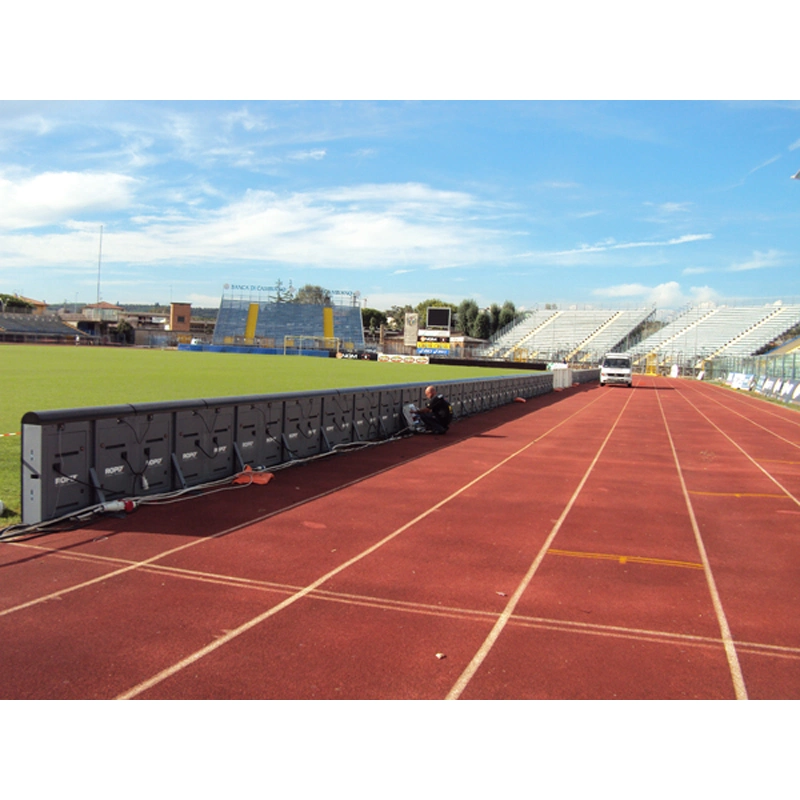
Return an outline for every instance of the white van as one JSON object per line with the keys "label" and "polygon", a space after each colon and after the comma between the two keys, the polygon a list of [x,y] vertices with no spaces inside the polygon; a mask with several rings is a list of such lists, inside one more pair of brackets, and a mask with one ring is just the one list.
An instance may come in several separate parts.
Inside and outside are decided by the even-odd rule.
{"label": "white van", "polygon": [[609,384],[625,384],[630,387],[632,386],[632,361],[631,356],[621,353],[614,353],[612,352],[605,355],[602,361],[600,371],[600,382],[601,386]]}

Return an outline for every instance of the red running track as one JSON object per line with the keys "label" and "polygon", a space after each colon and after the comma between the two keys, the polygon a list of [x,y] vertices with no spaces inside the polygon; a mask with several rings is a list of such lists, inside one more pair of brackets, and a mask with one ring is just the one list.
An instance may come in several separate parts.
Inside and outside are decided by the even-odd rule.
{"label": "red running track", "polygon": [[86,528],[0,546],[0,698],[526,699],[615,698],[800,698],[800,414],[708,383],[641,376],[632,389],[587,385],[456,422],[446,437],[418,436],[276,472],[269,485],[231,489],[173,504],[143,507],[124,519],[108,518]]}

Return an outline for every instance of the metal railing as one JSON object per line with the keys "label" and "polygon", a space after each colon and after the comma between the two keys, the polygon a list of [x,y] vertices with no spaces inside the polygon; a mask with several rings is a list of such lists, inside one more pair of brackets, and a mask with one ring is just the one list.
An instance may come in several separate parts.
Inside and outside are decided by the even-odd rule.
{"label": "metal railing", "polygon": [[705,378],[709,380],[722,380],[730,373],[739,373],[751,375],[794,380],[800,379],[800,353],[795,352],[774,356],[727,357],[712,359],[704,363],[705,373]]}

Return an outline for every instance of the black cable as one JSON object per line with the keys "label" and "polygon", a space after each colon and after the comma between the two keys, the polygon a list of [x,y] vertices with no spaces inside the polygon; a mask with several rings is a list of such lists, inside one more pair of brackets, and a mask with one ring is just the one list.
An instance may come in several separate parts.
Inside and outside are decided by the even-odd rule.
{"label": "black cable", "polygon": [[[107,503],[87,507],[78,512],[32,525],[19,524],[0,529],[0,543],[18,539],[21,536],[32,538],[74,529],[93,517],[103,513],[108,513]],[[199,492],[212,493],[216,491],[246,488],[253,483],[231,485],[233,479],[241,475],[248,475],[246,470],[218,480],[185,488],[172,492],[150,496],[145,499],[129,498],[136,505],[158,505],[190,499],[187,495],[195,495]],[[334,445],[331,450],[304,458],[286,462],[269,468],[259,468],[251,471],[257,474],[268,471],[274,472],[311,462],[334,455],[381,445],[408,437],[414,434],[405,427],[387,439],[365,442],[351,442]],[[54,471],[73,482],[95,490],[94,486],[65,475],[56,467]],[[53,529],[60,524],[65,524],[74,520],[75,525],[58,529]]]}

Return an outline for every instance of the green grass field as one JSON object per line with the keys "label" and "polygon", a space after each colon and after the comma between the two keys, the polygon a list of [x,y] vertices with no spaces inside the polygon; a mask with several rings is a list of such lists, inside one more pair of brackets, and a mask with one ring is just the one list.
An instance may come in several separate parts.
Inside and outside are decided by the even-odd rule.
{"label": "green grass field", "polygon": [[[505,374],[510,370],[438,365],[411,365],[324,358],[60,346],[0,345],[0,434],[20,432],[20,419],[27,411],[259,394],[418,382],[430,382]],[[0,437],[0,496],[6,507],[0,528],[20,521],[20,465],[21,437]]]}

